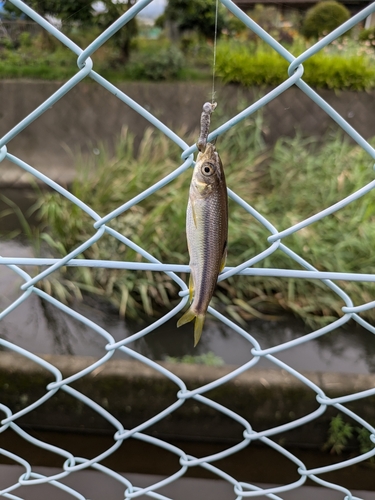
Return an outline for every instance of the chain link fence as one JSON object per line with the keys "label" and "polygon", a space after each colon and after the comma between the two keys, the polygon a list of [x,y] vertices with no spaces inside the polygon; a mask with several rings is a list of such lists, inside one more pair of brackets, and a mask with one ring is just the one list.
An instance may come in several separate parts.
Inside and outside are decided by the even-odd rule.
{"label": "chain link fence", "polygon": [[[23,120],[0,139],[0,161],[6,159],[21,171],[30,173],[34,178],[55,190],[91,217],[95,233],[83,244],[61,259],[39,259],[0,257],[0,264],[9,268],[23,280],[20,297],[0,313],[0,320],[15,310],[33,294],[62,312],[87,326],[107,343],[101,359],[65,379],[55,365],[5,339],[0,339],[0,346],[4,349],[16,353],[46,369],[54,378],[40,398],[19,411],[15,411],[0,403],[0,409],[3,414],[0,431],[10,430],[34,446],[60,456],[64,461],[61,470],[49,476],[34,472],[31,464],[22,457],[4,449],[0,450],[1,454],[24,468],[24,472],[15,483],[7,486],[0,492],[0,497],[18,500],[17,488],[47,483],[51,486],[62,489],[72,498],[84,500],[84,496],[77,490],[67,486],[62,480],[79,471],[91,468],[119,482],[123,487],[126,500],[144,495],[161,500],[169,498],[159,492],[160,488],[178,480],[192,467],[201,467],[233,486],[233,494],[238,500],[250,497],[283,498],[283,492],[297,489],[309,479],[320,486],[340,492],[346,500],[356,499],[348,489],[324,479],[325,473],[353,466],[375,456],[375,428],[346,406],[351,402],[375,396],[375,388],[330,399],[317,384],[275,356],[282,351],[328,334],[352,319],[366,329],[369,335],[375,334],[375,328],[361,317],[361,313],[375,306],[375,301],[354,306],[350,297],[334,282],[338,281],[375,281],[375,275],[332,272],[320,272],[284,244],[285,238],[332,214],[363,196],[370,196],[375,184],[374,180],[344,199],[287,229],[276,228],[254,207],[228,188],[229,197],[269,230],[268,241],[264,241],[264,251],[235,267],[225,269],[219,279],[224,280],[234,275],[261,276],[319,280],[344,302],[342,317],[321,328],[299,338],[265,349],[248,332],[210,306],[209,313],[233,330],[231,334],[243,336],[251,347],[251,357],[246,363],[211,383],[189,390],[183,380],[160,364],[138,353],[129,347],[130,343],[147,335],[170,319],[178,315],[188,302],[188,289],[185,283],[176,273],[189,271],[189,267],[157,261],[150,253],[109,226],[112,220],[184,173],[194,165],[195,145],[190,145],[140,105],[115,86],[94,71],[91,57],[94,52],[153,0],[140,0],[84,50],[19,0],[10,1],[76,54],[78,67],[76,74]],[[102,217],[64,188],[7,149],[8,143],[86,77],[90,77],[119,99],[119,104],[129,106],[178,145],[182,151],[182,162],[173,172],[112,212]],[[170,276],[181,289],[179,304],[157,321],[127,338],[117,342],[104,328],[37,288],[39,281],[62,267],[75,265],[118,268],[130,272],[137,270],[160,271]],[[317,408],[312,412],[282,425],[259,432],[245,419],[228,408],[207,397],[207,392],[232,380],[238,375],[256,367],[260,358],[266,358],[278,368],[286,371],[316,393]],[[176,398],[173,404],[134,428],[128,429],[106,409],[70,385],[74,382],[102,366],[112,357],[116,350],[122,351],[132,358],[148,366],[173,383],[176,388]],[[68,451],[36,438],[20,427],[18,420],[43,405],[60,390],[103,417],[113,428],[113,445],[92,459],[77,457]],[[308,469],[300,459],[274,440],[278,434],[302,426],[319,418],[330,406],[350,417],[359,427],[368,431],[373,445],[369,451],[331,465]],[[243,428],[243,440],[219,453],[199,458],[190,455],[180,448],[146,433],[149,428],[175,411],[192,399],[238,422]],[[361,147],[375,160],[375,149],[323,99],[303,81],[303,64],[307,59],[375,11],[375,2],[296,58],[253,21],[230,0],[221,0],[222,4],[290,63],[288,72],[283,83],[242,111],[210,134],[209,141],[224,133],[233,126],[263,107],[295,84],[326,113]],[[292,463],[300,478],[292,483],[266,489],[246,482],[240,481],[215,465],[218,460],[232,455],[257,441],[280,454]],[[180,469],[168,477],[145,488],[141,488],[122,475],[100,464],[104,459],[112,454],[130,438],[146,442],[157,448],[166,450],[178,457]],[[101,239],[106,234],[120,241],[140,254],[146,262],[142,263],[127,262],[87,261],[78,258],[83,251]],[[296,269],[262,269],[253,267],[276,251],[284,252],[296,263]],[[33,278],[23,269],[30,264],[44,268]],[[181,193],[181,203],[186,203],[186,193]],[[126,399],[126,393],[118,396]]]}

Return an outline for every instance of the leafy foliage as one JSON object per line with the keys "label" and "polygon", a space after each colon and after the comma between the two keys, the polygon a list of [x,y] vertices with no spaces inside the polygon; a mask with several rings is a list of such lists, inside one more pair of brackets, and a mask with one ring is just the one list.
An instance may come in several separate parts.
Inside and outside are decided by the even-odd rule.
{"label": "leafy foliage", "polygon": [[[130,80],[212,80],[212,46],[195,33],[185,32],[179,40],[180,50],[164,36],[156,40],[137,37],[130,21],[116,35],[93,54],[95,69],[104,77],[114,82]],[[304,80],[314,87],[338,90],[346,89],[358,91],[375,88],[375,55],[370,40],[360,43],[356,40],[346,38],[332,42],[329,47],[310,58],[304,64]],[[15,43],[3,38],[0,48],[0,78],[15,78],[66,79],[77,73],[76,56],[52,36],[43,30],[42,34],[32,36],[26,32],[22,33]],[[230,17],[223,35],[228,38],[219,43],[217,53],[217,74],[226,83],[232,82],[248,86],[278,85],[287,78],[288,62],[262,42],[249,41],[241,35],[237,38],[229,40],[235,32],[239,32],[240,26],[231,28]],[[126,10],[128,4],[111,4],[115,10],[104,13],[96,19],[96,24],[82,29],[81,25],[64,26],[70,38],[81,47],[87,46],[109,23]],[[294,39],[290,51],[297,55],[308,48],[309,43],[300,37]]]}
{"label": "leafy foliage", "polygon": [[[136,19],[134,18],[129,21],[119,30],[112,36],[112,43],[119,49],[120,55],[120,61],[123,63],[128,61],[132,45],[133,42],[138,33],[138,27]],[[112,2],[112,0],[104,0],[105,8],[105,12],[98,16],[98,24],[103,30],[108,28],[112,24],[122,15],[127,12],[132,5],[135,4],[135,0],[130,0],[127,2]]]}
{"label": "leafy foliage", "polygon": [[353,429],[350,423],[345,422],[339,413],[336,417],[332,418],[330,423],[329,430],[328,438],[324,448],[329,449],[332,454],[340,454],[344,450],[347,445],[349,440],[353,435]]}
{"label": "leafy foliage", "polygon": [[31,38],[27,32],[20,34],[17,50],[11,47],[0,50],[0,78],[24,78],[26,77],[46,79],[63,79],[71,77],[77,72],[76,57],[72,52],[56,44],[52,51],[50,48],[56,41],[51,37],[48,38],[49,49],[46,48],[46,40],[44,36]]}
{"label": "leafy foliage", "polygon": [[364,55],[355,55],[344,57],[332,54],[319,53],[314,56],[304,63],[305,72],[303,77],[306,82],[311,85],[318,88],[339,89],[345,89],[359,91],[375,87],[375,69],[372,62]]}
{"label": "leafy foliage", "polygon": [[218,47],[217,53],[216,68],[217,73],[225,83],[240,83],[244,85],[276,85],[282,82],[287,74],[288,64],[283,58],[274,52],[260,49],[253,51],[249,50],[244,44],[221,43]]}
{"label": "leafy foliage", "polygon": [[[375,444],[371,441],[370,437],[370,433],[366,428],[360,427],[356,427],[355,430],[357,434],[357,438],[359,445],[359,449],[361,453],[366,453],[373,449]],[[375,463],[375,458],[371,456],[370,461],[371,463]]]}
{"label": "leafy foliage", "polygon": [[[92,3],[85,0],[29,0],[25,2],[42,16],[52,15],[60,19],[64,26],[70,23],[78,24],[82,27],[98,27],[102,30],[107,28],[130,8],[135,2],[135,0],[130,0],[126,2],[112,2],[112,0],[103,0],[104,7],[104,11],[98,15],[92,7]],[[132,42],[137,35],[138,29],[136,20],[132,19],[111,37],[111,43],[118,49],[119,59],[122,63],[128,60],[132,46]],[[18,16],[21,16],[21,11],[15,7],[8,1],[5,6],[8,13],[13,13]],[[43,36],[47,36],[47,33],[43,31]],[[67,32],[72,29],[66,28]]]}
{"label": "leafy foliage", "polygon": [[[132,51],[128,62],[123,65],[119,47],[113,45],[111,41],[99,48],[92,56],[96,70],[104,77],[114,82],[130,80],[141,80],[200,79],[205,78],[209,71],[209,64],[206,71],[204,67],[195,68],[196,61],[204,63],[207,59],[207,51],[197,54],[196,50],[189,51],[186,58],[178,48],[165,39],[157,40],[137,39],[137,49]],[[51,36],[32,36],[27,32],[23,32],[18,39],[18,44],[15,48],[11,43],[6,47],[3,41],[0,49],[0,78],[36,78],[48,80],[64,80],[74,75],[78,70],[76,60],[76,55]],[[97,26],[89,29],[72,29],[69,33],[69,37],[81,47],[87,46],[101,32]]]}
{"label": "leafy foliage", "polygon": [[173,46],[169,46],[158,50],[157,52],[146,52],[135,54],[132,58],[127,68],[127,72],[136,80],[155,80],[153,81],[168,80],[177,77],[184,65],[185,60],[183,55],[179,49]]}
{"label": "leafy foliage", "polygon": [[[365,427],[354,427],[350,422],[344,421],[340,413],[331,419],[328,431],[328,437],[323,449],[329,449],[331,454],[341,454],[348,446],[350,442],[358,447],[361,454],[366,453],[374,449],[374,444],[370,438],[370,433]],[[374,463],[374,457],[370,457],[370,463]]]}
{"label": "leafy foliage", "polygon": [[307,12],[303,23],[301,33],[307,38],[317,38],[325,35],[331,32],[350,18],[350,14],[347,8],[343,5],[333,0],[326,0],[321,2],[320,2],[310,9]]}
{"label": "leafy foliage", "polygon": [[[38,13],[44,17],[48,15],[56,16],[64,22],[73,16],[74,20],[86,24],[91,24],[94,20],[94,12],[92,8],[91,3],[86,0],[24,0],[24,2]],[[23,13],[10,2],[6,2],[4,6],[5,12],[12,13],[18,17]]]}
{"label": "leafy foliage", "polygon": [[375,26],[372,27],[367,29],[362,29],[360,32],[358,37],[360,41],[370,41],[373,45],[373,43],[375,39]]}

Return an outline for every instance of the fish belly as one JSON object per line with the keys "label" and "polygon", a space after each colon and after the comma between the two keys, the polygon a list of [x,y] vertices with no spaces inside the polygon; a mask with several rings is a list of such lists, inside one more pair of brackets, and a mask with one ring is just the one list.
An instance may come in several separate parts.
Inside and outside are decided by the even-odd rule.
{"label": "fish belly", "polygon": [[223,250],[226,239],[225,223],[220,196],[213,195],[204,199],[189,201],[187,213],[187,236],[190,258],[190,265],[194,290],[194,299],[191,308],[198,316],[206,313],[207,309],[215,288],[223,256]]}

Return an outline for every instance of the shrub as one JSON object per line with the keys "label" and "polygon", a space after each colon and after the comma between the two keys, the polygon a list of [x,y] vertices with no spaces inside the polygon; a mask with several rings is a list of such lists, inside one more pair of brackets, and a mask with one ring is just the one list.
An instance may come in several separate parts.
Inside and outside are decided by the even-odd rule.
{"label": "shrub", "polygon": [[241,44],[233,47],[229,44],[222,44],[218,46],[216,66],[217,75],[221,77],[224,82],[240,83],[247,86],[256,85],[276,85],[282,82],[285,78],[287,74],[288,62],[274,52],[260,50],[256,52],[248,49],[247,47]]}
{"label": "shrub", "polygon": [[127,73],[134,79],[144,80],[143,79],[159,81],[160,80],[167,80],[176,77],[184,65],[184,58],[182,52],[175,47],[172,46],[167,48],[163,48],[156,52],[150,53],[137,53],[127,67]]}
{"label": "shrub", "polygon": [[369,41],[373,43],[375,40],[375,26],[368,29],[362,29],[360,32],[358,37],[360,41]]}
{"label": "shrub", "polygon": [[25,31],[26,32],[21,33],[19,36],[18,40],[20,47],[24,48],[28,48],[32,46],[32,40],[31,35],[30,33]]}
{"label": "shrub", "polygon": [[[257,50],[243,44],[220,43],[218,47],[217,56],[217,73],[225,83],[239,83],[247,86],[266,85],[277,85],[283,82],[288,76],[287,70],[289,63],[273,50],[261,48]],[[344,57],[340,54],[330,54],[320,52],[303,63],[305,71],[303,77],[305,82],[315,87],[339,90],[345,89],[352,90],[366,90],[375,86],[375,69],[368,56],[356,54]]]}
{"label": "shrub", "polygon": [[306,83],[318,88],[341,89],[355,90],[356,91],[365,90],[374,87],[375,83],[375,71],[368,58],[363,55],[355,55],[348,57],[343,57],[339,55],[330,55],[322,53],[318,54],[304,62],[305,73],[303,77]]}
{"label": "shrub", "polygon": [[350,18],[350,14],[347,8],[338,2],[334,1],[328,0],[319,3],[307,11],[302,27],[302,34],[307,38],[317,38],[331,32]]}

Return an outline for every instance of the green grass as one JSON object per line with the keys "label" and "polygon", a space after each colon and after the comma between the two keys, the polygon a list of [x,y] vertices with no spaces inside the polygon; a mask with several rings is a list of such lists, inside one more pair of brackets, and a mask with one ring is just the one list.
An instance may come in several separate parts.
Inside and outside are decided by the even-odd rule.
{"label": "green grass", "polygon": [[[284,229],[324,209],[355,191],[373,179],[372,161],[361,148],[346,143],[341,136],[328,136],[321,147],[311,139],[280,139],[272,150],[267,149],[260,138],[262,125],[259,115],[256,120],[249,119],[228,131],[217,143],[226,173],[228,186],[264,215],[280,230]],[[138,153],[134,156],[132,135],[126,129],[118,142],[115,155],[102,154],[94,164],[78,165],[78,176],[71,189],[74,194],[103,216],[165,176],[180,164],[180,150],[159,133],[146,131]],[[291,312],[311,323],[325,323],[342,314],[343,301],[320,281],[236,276],[218,284],[212,303],[240,322],[255,317],[273,319],[283,311]],[[287,238],[283,242],[321,271],[375,273],[373,250],[375,244],[375,202],[369,194],[339,211]],[[61,278],[66,285],[58,284],[57,292],[48,280],[41,285],[64,300],[88,292],[109,299],[119,310],[121,315],[136,316],[157,314],[178,301],[178,287],[166,275],[159,273],[80,268],[63,268]],[[185,214],[191,174],[191,169],[172,182],[108,224],[124,234],[163,262],[187,264],[188,260],[185,232]],[[42,223],[48,227],[43,237],[57,255],[63,255],[75,248],[95,233],[92,220],[64,198],[55,193],[42,193],[38,202]],[[230,201],[228,265],[235,265],[248,259],[268,248],[268,231],[237,204]],[[108,235],[84,252],[84,258],[141,261],[141,256]],[[374,299],[375,286],[369,283],[338,283],[349,293],[356,305]],[[299,268],[297,264],[279,250],[258,264],[262,267]],[[374,311],[367,311],[365,317],[375,319]]]}
{"label": "green grass", "polygon": [[71,67],[64,68],[55,66],[50,66],[44,62],[39,63],[41,64],[26,63],[18,66],[6,61],[0,61],[0,78],[5,79],[26,78],[48,80],[66,80],[72,77],[77,71],[75,68]]}

